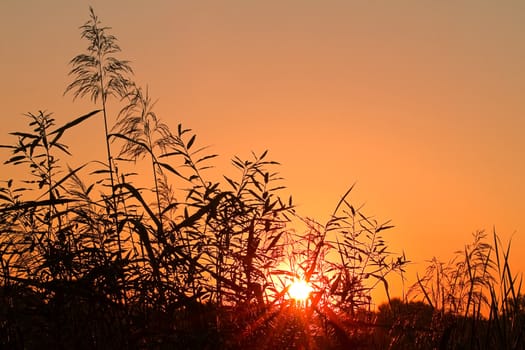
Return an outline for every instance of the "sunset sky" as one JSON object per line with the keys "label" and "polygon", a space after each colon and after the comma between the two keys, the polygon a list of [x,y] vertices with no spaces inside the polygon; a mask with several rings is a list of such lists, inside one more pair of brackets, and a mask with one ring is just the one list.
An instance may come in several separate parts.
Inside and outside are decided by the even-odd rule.
{"label": "sunset sky", "polygon": [[[483,229],[491,233],[494,226],[505,241],[512,237],[514,269],[524,271],[525,238],[525,1],[358,1],[270,0],[134,1],[6,0],[0,2],[0,98],[1,104],[0,145],[13,141],[6,133],[26,129],[26,121],[21,114],[43,110],[52,112],[60,125],[95,108],[88,100],[72,101],[72,95],[62,95],[70,82],[68,61],[87,47],[78,27],[88,20],[90,4],[119,41],[122,51],[120,58],[130,60],[138,83],[148,87],[160,118],[175,129],[179,122],[197,133],[199,142],[221,156],[215,166],[220,173],[230,171],[229,161],[235,154],[245,158],[268,149],[271,159],[281,162],[280,172],[302,215],[325,222],[342,194],[354,183],[358,183],[351,199],[380,221],[390,220],[397,227],[384,235],[395,252],[403,251],[414,264],[409,270],[409,283],[424,269],[424,261],[436,256],[445,260],[471,240],[472,232]],[[106,157],[101,119],[93,119],[67,136],[75,157],[66,159],[72,165]],[[1,180],[13,175],[8,167],[0,165]]]}

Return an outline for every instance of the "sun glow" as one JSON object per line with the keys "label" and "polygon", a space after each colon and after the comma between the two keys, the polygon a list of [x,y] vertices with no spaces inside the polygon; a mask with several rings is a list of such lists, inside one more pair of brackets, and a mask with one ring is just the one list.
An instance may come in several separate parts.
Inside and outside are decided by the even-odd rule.
{"label": "sun glow", "polygon": [[308,297],[311,291],[312,291],[312,287],[305,281],[301,279],[302,280],[295,280],[290,286],[288,290],[290,297],[298,301],[305,301]]}

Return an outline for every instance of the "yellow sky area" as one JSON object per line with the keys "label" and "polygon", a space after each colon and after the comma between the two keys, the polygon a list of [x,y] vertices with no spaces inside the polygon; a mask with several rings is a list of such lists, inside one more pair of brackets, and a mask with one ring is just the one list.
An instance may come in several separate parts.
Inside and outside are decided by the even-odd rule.
{"label": "yellow sky area", "polygon": [[[385,236],[395,251],[404,251],[414,263],[407,275],[411,282],[424,268],[423,262],[435,255],[445,260],[471,240],[471,232],[495,227],[505,240],[512,236],[515,271],[525,267],[518,257],[525,255],[524,197],[525,151],[525,110],[523,94],[525,90],[525,1],[467,1],[455,2],[389,1],[156,1],[61,1],[46,2],[22,0],[0,3],[1,96],[3,117],[0,126],[0,144],[9,142],[6,132],[25,128],[21,113],[43,109],[54,112],[59,125],[94,108],[88,101],[71,102],[71,96],[61,96],[69,80],[67,62],[87,46],[80,38],[78,27],[88,19],[88,7],[91,3],[104,24],[111,26],[123,49],[121,57],[132,61],[138,82],[149,86],[150,94],[157,99],[156,114],[174,128],[180,122],[196,131],[200,142],[222,156],[216,164],[219,172],[229,171],[229,159],[234,155],[248,157],[251,151],[270,150],[270,156],[283,164],[280,170],[301,214],[325,221],[346,189],[357,181],[356,191],[351,197],[357,205],[366,203],[365,211],[382,221],[390,219],[397,227]],[[74,164],[105,156],[101,118],[91,120],[66,138],[76,157],[67,161]],[[2,166],[3,175],[12,171]]]}

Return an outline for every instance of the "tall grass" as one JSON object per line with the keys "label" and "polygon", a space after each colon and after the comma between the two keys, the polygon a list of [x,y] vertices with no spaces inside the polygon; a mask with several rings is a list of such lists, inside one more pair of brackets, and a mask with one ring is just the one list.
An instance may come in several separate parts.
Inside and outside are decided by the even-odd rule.
{"label": "tall grass", "polygon": [[[390,317],[390,348],[405,348],[413,346],[417,348],[476,349],[524,349],[523,338],[525,327],[525,311],[521,292],[522,274],[512,274],[509,261],[511,242],[504,246],[494,230],[491,241],[483,231],[478,231],[473,236],[473,242],[465,246],[463,250],[456,251],[453,259],[445,263],[434,257],[429,263],[425,272],[410,289],[409,295],[415,303],[397,305],[394,313],[387,317],[388,309],[383,310],[383,322]],[[426,307],[416,307],[416,305],[426,305]]]}
{"label": "tall grass", "polygon": [[[116,57],[121,51],[115,38],[90,7],[90,18],[81,28],[81,37],[89,42],[87,50],[71,59],[73,81],[65,89],[76,98],[87,97],[99,105],[98,109],[58,127],[49,113],[28,114],[30,131],[12,132],[17,141],[12,145],[2,145],[13,153],[4,166],[16,166],[19,178],[6,180],[0,189],[0,242],[2,317],[0,325],[2,346],[16,348],[123,348],[168,346],[173,343],[180,347],[240,347],[273,332],[276,318],[286,321],[294,310],[286,299],[287,284],[280,280],[283,263],[316,282],[317,296],[312,300],[311,314],[322,312],[320,305],[329,306],[330,291],[342,290],[335,308],[357,311],[366,292],[360,281],[368,271],[347,267],[348,251],[358,241],[330,241],[339,224],[344,231],[344,218],[335,216],[326,227],[301,237],[292,231],[291,224],[296,215],[291,198],[282,199],[283,181],[276,170],[278,163],[269,159],[267,152],[231,160],[238,174],[217,183],[208,179],[208,172],[216,155],[199,145],[195,133],[179,124],[173,132],[157,115],[147,89],[135,86],[129,62]],[[60,156],[71,151],[59,140],[72,128],[81,127],[82,121],[102,114],[106,151],[106,163],[96,160],[72,168],[63,165]],[[125,171],[127,162],[140,163],[149,162],[153,183],[145,188],[134,182],[137,174]],[[111,118],[108,107],[110,97],[123,106],[116,118]],[[362,215],[360,223],[374,238],[379,230]],[[328,250],[341,249],[339,262],[327,262]],[[383,263],[375,257],[388,254],[384,249],[375,255],[367,249],[363,255],[373,255],[370,265]],[[288,328],[272,341],[286,345]],[[250,330],[246,337],[235,336]],[[94,163],[96,170],[88,172]]]}
{"label": "tall grass", "polygon": [[[100,102],[100,107],[103,115],[103,119],[107,158],[107,172],[109,177],[111,189],[111,196],[115,225],[116,232],[118,225],[117,205],[115,191],[114,161],[110,145],[108,122],[108,98],[113,97],[120,99],[128,94],[128,90],[132,84],[129,75],[133,72],[128,61],[122,60],[114,56],[122,50],[117,43],[117,38],[108,32],[111,28],[102,26],[101,22],[91,6],[90,8],[90,18],[81,28],[81,37],[87,40],[89,44],[86,51],[74,57],[70,62],[72,68],[69,74],[75,79],[66,88],[65,93],[72,92],[75,98],[88,96],[95,103]],[[119,249],[119,259],[121,256],[122,244],[118,233],[117,238]]]}

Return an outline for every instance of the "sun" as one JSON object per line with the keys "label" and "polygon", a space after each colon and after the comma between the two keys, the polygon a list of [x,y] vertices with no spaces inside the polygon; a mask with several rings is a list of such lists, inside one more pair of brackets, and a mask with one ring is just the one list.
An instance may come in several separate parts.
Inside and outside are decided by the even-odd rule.
{"label": "sun", "polygon": [[298,301],[305,301],[308,297],[311,291],[312,291],[312,287],[305,281],[301,279],[299,280],[295,280],[290,286],[288,290],[290,297]]}

